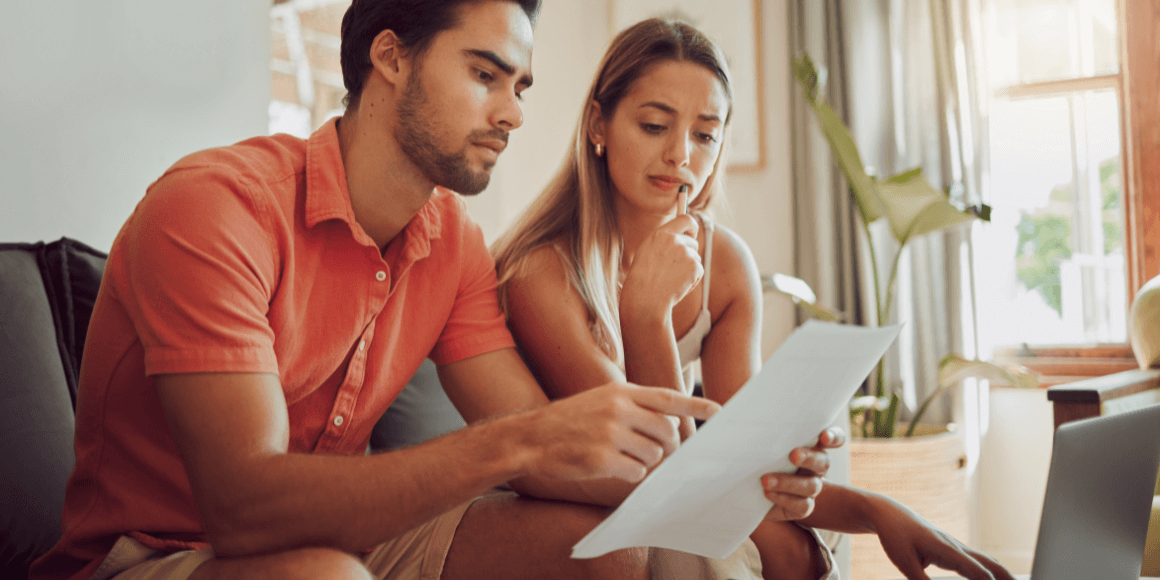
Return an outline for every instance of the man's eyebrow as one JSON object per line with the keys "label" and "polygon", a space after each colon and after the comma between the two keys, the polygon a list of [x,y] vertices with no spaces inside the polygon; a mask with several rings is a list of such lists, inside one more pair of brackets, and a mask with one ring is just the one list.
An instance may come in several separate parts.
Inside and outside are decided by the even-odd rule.
{"label": "man's eyebrow", "polygon": [[[490,61],[496,66],[509,75],[514,75],[517,69],[511,64],[507,62],[497,54],[491,51],[476,49],[465,49],[465,53]],[[526,74],[519,79],[519,84],[525,85],[525,88],[529,87],[534,83],[531,74]]]}
{"label": "man's eyebrow", "polygon": [[[640,105],[641,108],[646,107],[652,107],[660,110],[666,113],[675,115],[677,113],[674,108],[664,103],[656,101],[650,101]],[[701,114],[697,116],[700,120],[712,122],[720,122],[721,120],[719,116],[710,114]]]}

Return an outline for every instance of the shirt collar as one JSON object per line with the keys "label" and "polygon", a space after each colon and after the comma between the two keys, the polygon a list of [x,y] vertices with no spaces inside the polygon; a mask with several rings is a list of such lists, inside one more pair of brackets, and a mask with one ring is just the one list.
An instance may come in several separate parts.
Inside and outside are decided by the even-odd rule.
{"label": "shirt collar", "polygon": [[[322,221],[337,219],[346,222],[360,243],[374,246],[374,242],[358,223],[353,212],[337,132],[337,117],[326,122],[309,137],[306,148],[306,173],[305,224],[310,229]],[[440,238],[442,226],[441,216],[434,206],[438,199],[452,193],[438,187],[431,198],[410,221],[400,234],[404,236],[405,247],[403,254],[413,261],[430,255],[430,240]]]}

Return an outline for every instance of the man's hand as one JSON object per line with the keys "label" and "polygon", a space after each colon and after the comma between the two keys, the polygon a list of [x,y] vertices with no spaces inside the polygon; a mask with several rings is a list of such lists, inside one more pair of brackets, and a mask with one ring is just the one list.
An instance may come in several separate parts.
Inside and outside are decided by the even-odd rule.
{"label": "man's hand", "polygon": [[561,480],[581,480],[612,477],[635,483],[643,479],[649,470],[674,451],[681,441],[676,427],[669,416],[707,419],[721,408],[717,403],[700,397],[688,397],[672,390],[613,383],[572,396],[521,415],[523,437],[517,442],[534,451],[526,466],[526,474]]}
{"label": "man's hand", "polygon": [[821,432],[816,446],[795,448],[790,454],[791,462],[799,469],[793,474],[767,474],[761,477],[765,495],[774,505],[766,516],[767,520],[800,520],[810,515],[813,511],[816,498],[822,489],[822,478],[828,471],[830,464],[826,450],[841,447],[845,442],[844,434],[841,429],[831,428]]}
{"label": "man's hand", "polygon": [[899,503],[883,496],[875,496],[872,520],[877,534],[887,556],[908,580],[930,580],[924,569],[928,566],[933,565],[956,572],[960,575],[971,580],[1014,580],[1013,576],[1000,564],[986,555],[969,548],[951,536],[933,526],[916,513]]}

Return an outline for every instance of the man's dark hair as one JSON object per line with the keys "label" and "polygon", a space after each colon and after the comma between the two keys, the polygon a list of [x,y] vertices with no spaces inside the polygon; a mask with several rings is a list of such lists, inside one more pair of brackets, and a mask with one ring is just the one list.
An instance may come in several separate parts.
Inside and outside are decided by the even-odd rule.
{"label": "man's dark hair", "polygon": [[[349,106],[356,106],[364,86],[367,73],[372,67],[369,55],[370,47],[376,36],[385,30],[392,30],[409,53],[416,59],[420,58],[438,33],[454,28],[459,24],[460,6],[490,0],[354,0],[342,18],[340,62],[347,94],[343,101]],[[541,4],[541,0],[497,0],[518,3],[530,20],[534,24]]]}

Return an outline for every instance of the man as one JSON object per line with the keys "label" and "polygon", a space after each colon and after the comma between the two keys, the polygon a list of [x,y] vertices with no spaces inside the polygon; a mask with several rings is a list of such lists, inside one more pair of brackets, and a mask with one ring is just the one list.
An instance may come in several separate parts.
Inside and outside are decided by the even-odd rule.
{"label": "man", "polygon": [[[481,192],[510,132],[522,124],[518,95],[531,84],[532,27],[539,0],[355,0],[343,22],[343,69],[352,100],[346,114],[305,141],[281,135],[194,154],[178,162],[151,186],[113,244],[91,325],[77,408],[77,464],[68,482],[62,541],[34,565],[32,578],[488,578],[648,577],[645,549],[625,550],[594,560],[570,560],[568,548],[606,516],[607,509],[579,503],[525,500],[502,494],[471,501],[505,481],[525,495],[592,503],[605,486],[638,481],[679,443],[671,416],[710,417],[717,405],[668,391],[617,383],[550,405],[522,363],[496,304],[494,269],[479,231],[451,190],[468,195]],[[364,454],[371,428],[424,358],[435,360],[447,393],[472,426],[420,446],[370,457]],[[818,448],[793,454],[804,475],[782,477],[766,493],[777,504],[776,519],[809,515],[827,466],[824,448],[842,444],[839,436],[827,433]]]}

